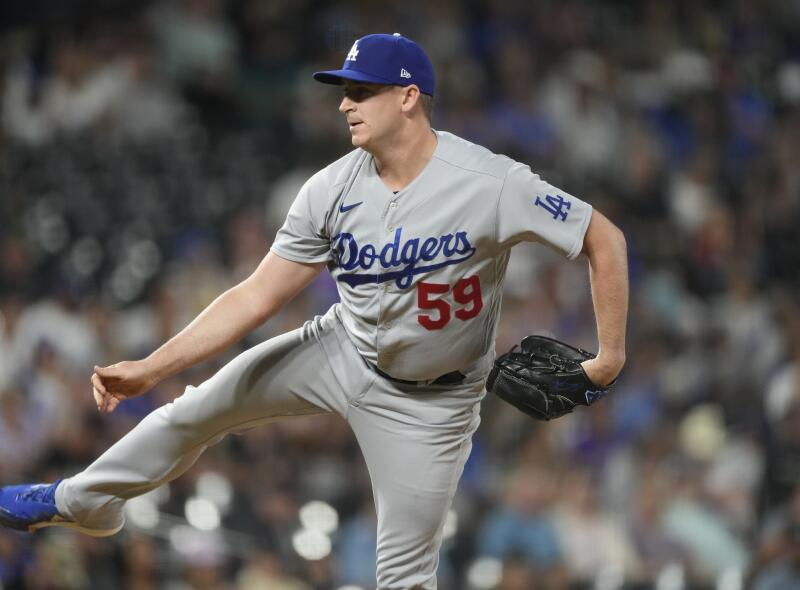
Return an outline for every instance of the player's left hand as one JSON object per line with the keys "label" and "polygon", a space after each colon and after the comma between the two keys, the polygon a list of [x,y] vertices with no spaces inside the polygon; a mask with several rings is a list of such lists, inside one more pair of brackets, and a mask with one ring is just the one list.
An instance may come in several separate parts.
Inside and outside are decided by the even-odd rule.
{"label": "player's left hand", "polygon": [[622,365],[608,355],[597,357],[591,353],[555,339],[533,334],[523,339],[520,345],[496,359],[487,379],[486,389],[535,419],[551,420],[572,412],[578,405],[589,406],[607,394],[613,384],[614,380]]}

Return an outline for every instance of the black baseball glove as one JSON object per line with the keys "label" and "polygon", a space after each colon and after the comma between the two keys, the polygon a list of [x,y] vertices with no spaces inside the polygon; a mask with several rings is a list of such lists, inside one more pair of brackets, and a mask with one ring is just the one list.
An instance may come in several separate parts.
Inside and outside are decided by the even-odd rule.
{"label": "black baseball glove", "polygon": [[487,391],[496,395],[525,413],[539,420],[550,420],[572,412],[577,404],[589,406],[608,392],[613,384],[602,387],[592,383],[580,364],[596,355],[554,339],[542,336],[532,335],[523,339],[518,352],[516,345],[509,352],[498,357],[487,379]]}

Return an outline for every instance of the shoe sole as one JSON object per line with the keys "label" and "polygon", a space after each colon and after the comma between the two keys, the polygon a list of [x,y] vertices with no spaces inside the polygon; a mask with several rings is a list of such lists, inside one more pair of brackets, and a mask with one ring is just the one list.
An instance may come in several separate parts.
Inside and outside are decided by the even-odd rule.
{"label": "shoe sole", "polygon": [[33,532],[39,529],[56,526],[59,527],[68,528],[87,535],[95,537],[106,537],[111,536],[119,532],[123,527],[125,523],[124,522],[117,527],[112,529],[95,529],[84,527],[75,522],[65,521],[47,521],[31,525],[27,528],[27,532]]}

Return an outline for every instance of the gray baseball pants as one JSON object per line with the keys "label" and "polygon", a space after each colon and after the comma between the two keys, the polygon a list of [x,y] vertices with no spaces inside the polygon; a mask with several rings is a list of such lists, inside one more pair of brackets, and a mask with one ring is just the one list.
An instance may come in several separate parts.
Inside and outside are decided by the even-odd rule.
{"label": "gray baseball pants", "polygon": [[471,437],[479,423],[479,404],[483,394],[483,371],[468,372],[465,383],[458,386],[408,386],[380,377],[368,366],[347,335],[337,315],[337,304],[324,316],[318,316],[300,328],[267,341],[243,353],[198,387],[189,386],[182,396],[152,412],[86,469],[65,481],[57,488],[56,503],[60,513],[86,527],[106,529],[117,527],[124,521],[123,502],[173,480],[189,468],[204,450],[232,432],[240,432],[281,417],[336,412],[348,421],[362,450],[371,479],[377,514],[377,577],[379,590],[436,589],[436,571],[444,521],[471,447]]}

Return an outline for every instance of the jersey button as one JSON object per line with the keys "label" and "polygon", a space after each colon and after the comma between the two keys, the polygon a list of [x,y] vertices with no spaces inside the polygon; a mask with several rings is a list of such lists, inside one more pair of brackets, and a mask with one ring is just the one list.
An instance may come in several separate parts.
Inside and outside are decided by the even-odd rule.
{"label": "jersey button", "polygon": [[390,208],[395,208],[397,207],[397,203],[395,202],[391,202],[390,204]]}

